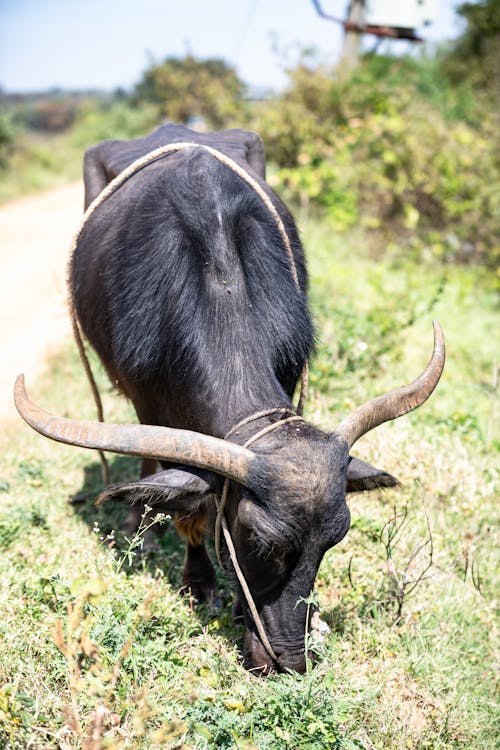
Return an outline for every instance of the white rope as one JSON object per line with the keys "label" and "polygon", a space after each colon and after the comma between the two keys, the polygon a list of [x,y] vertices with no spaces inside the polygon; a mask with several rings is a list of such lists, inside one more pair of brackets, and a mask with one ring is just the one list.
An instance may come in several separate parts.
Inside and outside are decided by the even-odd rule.
{"label": "white rope", "polygon": [[[216,497],[215,499],[217,511],[214,540],[216,553],[219,564],[224,568],[221,554],[220,535],[221,526],[232,564],[246,600],[261,641],[268,653],[274,661],[278,663],[278,658],[275,653],[266,634],[262,621],[256,607],[254,600],[239,564],[234,546],[224,513],[229,488],[230,480],[226,477],[220,500]],[[300,415],[294,415],[269,425],[259,431],[245,442],[243,447],[248,448],[259,439],[270,432],[285,424],[302,419]],[[261,417],[282,411],[285,409],[276,409],[263,412],[259,412],[241,421],[230,430],[226,437],[244,425]]]}
{"label": "white rope", "polygon": [[[221,567],[224,567],[221,556],[220,533],[222,518],[227,498],[229,483],[229,479],[226,478],[224,484],[220,502],[217,506],[218,512],[216,517],[214,543],[217,558]],[[227,439],[230,435],[243,426],[262,417],[290,410],[286,408],[272,409],[256,413],[239,422],[225,435],[224,439]],[[285,423],[302,418],[298,415],[294,415],[288,418],[283,419],[266,427],[258,432],[244,443],[243,447],[248,448],[261,437]]]}

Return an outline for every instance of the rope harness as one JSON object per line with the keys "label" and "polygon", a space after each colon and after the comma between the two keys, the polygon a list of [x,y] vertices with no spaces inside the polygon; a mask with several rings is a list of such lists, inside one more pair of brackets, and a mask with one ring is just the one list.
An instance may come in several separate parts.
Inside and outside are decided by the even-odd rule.
{"label": "rope harness", "polygon": [[[300,294],[301,290],[295,261],[289,238],[282,220],[271,199],[256,179],[231,158],[210,146],[188,142],[178,142],[159,147],[133,162],[107,185],[92,202],[85,212],[80,225],[72,240],[67,268],[68,302],[72,326],[80,357],[86,373],[96,405],[98,420],[104,422],[104,412],[98,387],[91,368],[84,342],[84,337],[76,312],[71,288],[74,254],[80,237],[87,222],[99,206],[133,175],[151,163],[174,152],[191,148],[203,148],[242,179],[253,189],[274,219],[288,257],[292,278]],[[238,561],[224,512],[228,494],[230,480],[226,478],[220,499],[216,498],[215,547],[219,563],[224,567],[221,554],[221,529],[239,583],[243,592],[263,646],[274,661],[279,661],[267,637],[254,601]],[[306,361],[302,370],[300,391],[296,414],[282,419],[260,430],[243,444],[247,449],[265,435],[285,424],[301,419],[308,386],[308,362]],[[225,439],[245,425],[262,417],[292,410],[279,408],[256,413],[239,422],[226,434]],[[108,462],[103,451],[98,451],[101,461],[104,484],[110,483]]]}
{"label": "rope harness", "polygon": [[[215,524],[215,535],[214,539],[217,558],[220,565],[224,569],[224,565],[221,553],[221,527],[233,567],[243,592],[260,638],[266,650],[274,661],[278,663],[278,659],[268,639],[253,598],[247,583],[237,559],[236,553],[224,513],[226,503],[228,495],[230,480],[226,477],[220,499],[215,498],[217,513]],[[252,436],[243,444],[246,449],[265,435],[288,423],[302,419],[301,415],[292,415],[267,426]],[[237,424],[226,434],[225,439],[244,425],[260,418],[281,412],[289,412],[289,409],[283,408],[259,412],[248,417]]]}

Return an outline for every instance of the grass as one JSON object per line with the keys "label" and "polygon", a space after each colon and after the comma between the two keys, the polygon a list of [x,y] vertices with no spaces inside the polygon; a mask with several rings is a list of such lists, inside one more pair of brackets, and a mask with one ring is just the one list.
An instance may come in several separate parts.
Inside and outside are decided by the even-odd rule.
{"label": "grass", "polygon": [[[479,270],[411,263],[395,256],[371,257],[365,235],[333,236],[326,225],[302,218],[311,275],[311,301],[318,328],[318,353],[312,369],[307,418],[330,429],[348,409],[376,393],[411,379],[423,368],[432,348],[431,318],[438,317],[447,337],[448,359],[444,379],[429,402],[413,414],[370,433],[356,447],[356,454],[397,475],[404,488],[350,497],[353,526],[344,541],[326,555],[317,577],[317,596],[330,632],[305,676],[284,675],[258,681],[241,668],[239,647],[243,632],[232,623],[230,582],[219,575],[226,606],[219,612],[194,608],[189,598],[179,596],[183,550],[169,519],[163,519],[159,550],[147,557],[140,554],[140,539],[126,540],[118,529],[125,510],[118,505],[96,508],[92,501],[100,488],[100,467],[94,454],[45,441],[17,422],[7,426],[2,436],[0,538],[0,745],[10,748],[205,748],[346,750],[494,748],[498,734],[495,709],[495,607],[498,436],[494,431],[497,390],[494,332],[499,326],[494,294]],[[68,344],[37,383],[27,382],[31,395],[51,411],[93,418],[93,404],[73,346]],[[107,418],[123,421],[131,417],[130,408],[113,394],[99,370]],[[116,456],[110,464],[116,481],[138,474],[137,461]],[[408,590],[423,575],[398,612],[397,596],[406,581]],[[86,504],[68,505],[67,497],[79,492],[90,493]]]}
{"label": "grass", "polygon": [[41,135],[31,132],[25,132],[17,138],[7,165],[2,171],[2,179],[0,183],[0,204],[29,194],[35,191],[59,187],[72,180],[78,180],[81,176],[81,147],[77,146],[67,134]]}
{"label": "grass", "polygon": [[[82,174],[82,152],[89,147],[107,138],[122,139],[140,137],[158,124],[158,114],[156,108],[149,104],[136,109],[124,102],[89,101],[80,103],[75,123],[65,131],[51,132],[33,129],[25,125],[17,125],[14,139],[4,150],[4,164],[0,156],[0,204],[42,189],[54,188],[80,178]],[[13,107],[3,112],[21,123],[26,118],[22,104],[20,108]]]}

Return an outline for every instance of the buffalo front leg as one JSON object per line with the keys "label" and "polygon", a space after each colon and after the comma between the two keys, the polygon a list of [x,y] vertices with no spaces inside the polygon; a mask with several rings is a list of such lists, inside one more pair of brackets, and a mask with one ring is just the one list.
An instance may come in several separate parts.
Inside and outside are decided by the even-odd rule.
{"label": "buffalo front leg", "polygon": [[187,515],[177,513],[174,518],[175,528],[186,540],[186,551],[183,574],[183,590],[191,595],[200,602],[215,603],[216,599],[216,580],[215,571],[205,546],[204,539],[207,528],[207,519],[205,511],[200,511]]}

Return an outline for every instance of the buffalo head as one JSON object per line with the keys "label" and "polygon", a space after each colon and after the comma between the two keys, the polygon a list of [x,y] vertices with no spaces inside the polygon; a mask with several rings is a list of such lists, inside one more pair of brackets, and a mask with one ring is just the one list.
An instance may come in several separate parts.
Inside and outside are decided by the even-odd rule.
{"label": "buffalo head", "polygon": [[304,635],[308,627],[308,608],[304,600],[310,595],[324,553],[341,540],[349,529],[350,516],[345,493],[395,485],[397,479],[349,455],[350,447],[366,432],[419,406],[432,393],[441,375],[445,356],[443,335],[438,323],[434,323],[434,354],[425,370],[413,383],[367,402],[345,418],[330,435],[303,421],[289,422],[266,434],[249,449],[239,445],[252,434],[251,424],[227,440],[188,431],[149,425],[115,425],[64,419],[50,415],[28,400],[21,375],[16,382],[15,401],[20,414],[35,429],[47,437],[70,444],[156,459],[174,466],[140,481],[110,488],[103,496],[125,496],[131,503],[139,499],[161,510],[189,515],[204,505],[213,506],[213,495],[220,494],[223,478],[232,479],[226,509],[226,518],[239,562],[276,659],[271,657],[259,638],[245,598],[239,594],[245,623],[245,660],[249,668],[265,672],[275,668],[305,670]]}

